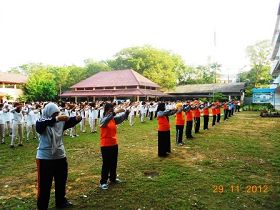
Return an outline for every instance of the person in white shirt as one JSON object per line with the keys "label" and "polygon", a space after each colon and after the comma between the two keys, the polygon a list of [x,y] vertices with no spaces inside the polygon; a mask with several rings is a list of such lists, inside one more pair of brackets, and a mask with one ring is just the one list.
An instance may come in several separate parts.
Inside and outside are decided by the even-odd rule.
{"label": "person in white shirt", "polygon": [[10,112],[10,111],[12,108],[9,104],[5,103],[7,104],[4,104],[3,113],[4,111],[3,116],[3,117],[5,124],[5,128],[10,136],[12,135],[12,123],[11,118],[12,120],[12,116]]}
{"label": "person in white shirt", "polygon": [[79,111],[80,115],[82,118],[82,119],[80,123],[80,131],[84,133],[86,132],[86,128],[85,123],[86,125],[86,113],[84,104],[82,104],[80,105],[80,109]]}
{"label": "person in white shirt", "polygon": [[88,111],[89,119],[89,123],[91,131],[91,133],[96,133],[97,131],[97,126],[98,110],[96,109],[96,105],[93,101],[93,103],[91,103],[90,102]]}
{"label": "person in white shirt", "polygon": [[22,104],[18,103],[15,103],[14,105],[14,109],[13,109],[10,111],[13,115],[12,131],[12,135],[10,147],[13,148],[15,147],[15,142],[17,134],[18,134],[19,138],[19,142],[18,146],[23,146],[23,119],[22,108]]}
{"label": "person in white shirt", "polygon": [[146,103],[147,102],[143,101],[140,106],[140,119],[141,123],[143,123],[145,119],[146,113],[146,109],[147,111],[146,107]]}
{"label": "person in white shirt", "polygon": [[[77,105],[71,104],[69,105],[70,113],[70,117],[74,117],[79,116],[78,112],[78,108],[77,110],[75,106]],[[77,129],[75,124],[74,126],[70,128],[70,137],[74,138],[75,137],[79,136],[77,133]]]}
{"label": "person in white shirt", "polygon": [[4,106],[1,102],[0,107],[0,140],[1,144],[4,144],[5,142],[5,121],[3,115],[4,115],[3,106]]}
{"label": "person in white shirt", "polygon": [[129,117],[129,122],[130,126],[133,126],[135,122],[135,113],[137,109],[137,105],[134,101],[129,108],[129,112],[130,110],[129,114],[128,119]]}
{"label": "person in white shirt", "polygon": [[27,105],[27,108],[25,109],[26,117],[26,141],[29,141],[30,139],[30,135],[31,131],[33,135],[33,139],[36,139],[36,129],[35,131],[36,117],[34,111],[33,112],[34,108],[30,105]]}

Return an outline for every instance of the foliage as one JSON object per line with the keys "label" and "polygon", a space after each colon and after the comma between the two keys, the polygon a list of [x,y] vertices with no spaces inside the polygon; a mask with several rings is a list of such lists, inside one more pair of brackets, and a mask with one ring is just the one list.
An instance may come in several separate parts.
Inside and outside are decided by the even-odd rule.
{"label": "foliage", "polygon": [[213,97],[211,99],[212,102],[218,101],[222,102],[220,101],[226,101],[228,99],[227,96],[219,92],[215,92],[213,95]]}
{"label": "foliage", "polygon": [[11,95],[7,94],[5,96],[8,101],[13,99],[13,97]]}
{"label": "foliage", "polygon": [[176,84],[178,75],[180,71],[186,67],[181,57],[177,55],[164,50],[160,50],[149,46],[144,46],[142,47],[137,47],[127,48],[122,50],[116,54],[114,60],[108,60],[107,62],[109,66],[113,69],[132,69],[145,76],[149,79],[158,84],[163,88],[166,89],[174,88]]}
{"label": "foliage", "polygon": [[243,106],[242,109],[245,111],[260,111],[264,110],[269,111],[273,111],[274,109],[273,105],[272,105],[269,103],[265,104],[267,103],[262,103],[264,104],[252,104]]}
{"label": "foliage", "polygon": [[20,95],[17,99],[17,101],[21,102],[25,102],[23,103],[27,102],[27,97],[24,95]]}
{"label": "foliage", "polygon": [[54,76],[48,71],[47,67],[34,71],[29,75],[27,84],[26,85],[24,91],[25,91],[25,95],[28,101],[43,101],[54,100],[57,96],[56,84],[54,80]]}
{"label": "foliage", "polygon": [[108,65],[108,63],[104,61],[95,61],[92,59],[87,59],[83,62],[85,62],[85,73],[84,77],[87,78],[101,71],[109,71],[113,69]]}
{"label": "foliage", "polygon": [[242,72],[239,74],[240,82],[246,82],[247,84],[246,89],[245,91],[247,96],[252,94],[251,88],[256,88],[267,87],[270,83],[271,79],[270,70],[270,61],[269,57],[271,52],[270,42],[268,40],[264,40],[258,42],[253,45],[247,47],[247,54],[250,60],[250,64],[251,68],[248,72]]}
{"label": "foliage", "polygon": [[196,67],[187,66],[180,71],[179,73],[178,71],[178,77],[179,85],[190,84],[207,84],[216,83],[219,81],[219,77],[221,69],[221,65],[217,63],[210,63],[206,65],[200,65]]}

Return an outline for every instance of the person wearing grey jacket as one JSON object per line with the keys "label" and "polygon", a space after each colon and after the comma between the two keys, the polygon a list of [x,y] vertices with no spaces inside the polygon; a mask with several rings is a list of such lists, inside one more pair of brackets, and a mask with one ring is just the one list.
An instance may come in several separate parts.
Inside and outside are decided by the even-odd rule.
{"label": "person wearing grey jacket", "polygon": [[38,192],[37,199],[37,208],[40,210],[44,210],[48,209],[48,205],[49,201],[52,182],[53,178],[55,182],[55,202],[57,208],[64,208],[74,205],[65,198],[66,191],[65,193],[68,171],[68,167],[63,140],[63,132],[67,129],[76,125],[82,120],[80,116],[73,117],[69,117],[65,115],[59,115],[60,111],[58,107],[55,103],[48,103],[44,108],[42,116],[36,123],[36,130],[40,135],[39,144],[36,157],[38,178],[37,183]]}

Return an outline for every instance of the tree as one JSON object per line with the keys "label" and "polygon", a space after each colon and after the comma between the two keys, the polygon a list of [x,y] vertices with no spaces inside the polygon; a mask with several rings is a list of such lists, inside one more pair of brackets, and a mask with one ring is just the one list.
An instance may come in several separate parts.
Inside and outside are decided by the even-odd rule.
{"label": "tree", "polygon": [[271,66],[270,68],[271,63],[269,57],[271,53],[270,41],[268,40],[264,40],[258,42],[253,45],[247,47],[246,51],[248,56],[250,60],[250,65],[251,69],[250,70],[246,72],[242,72],[239,74],[240,82],[246,82],[246,87],[245,89],[246,95],[252,95],[252,89],[255,88],[265,87],[269,86],[271,79],[270,70]]}
{"label": "tree", "polygon": [[84,61],[85,65],[85,75],[84,75],[86,78],[91,76],[101,71],[110,71],[112,68],[104,61],[96,61],[92,59],[87,59]]}
{"label": "tree", "polygon": [[54,80],[54,76],[45,68],[46,69],[41,69],[34,72],[29,75],[28,81],[24,89],[25,95],[28,101],[45,101],[54,100],[57,96],[56,84]]}
{"label": "tree", "polygon": [[116,54],[114,59],[107,61],[108,65],[113,69],[132,69],[145,76],[149,79],[158,84],[164,89],[174,88],[177,82],[177,78],[179,73],[185,66],[185,65],[181,57],[177,55],[164,50],[160,50],[149,46],[144,46],[142,47],[137,47],[127,48],[122,50]]}
{"label": "tree", "polygon": [[219,80],[220,69],[221,65],[217,63],[211,63],[209,64],[204,66],[202,65],[195,67],[186,66],[184,69],[179,72],[178,80],[180,85],[187,84],[209,84],[218,82]]}

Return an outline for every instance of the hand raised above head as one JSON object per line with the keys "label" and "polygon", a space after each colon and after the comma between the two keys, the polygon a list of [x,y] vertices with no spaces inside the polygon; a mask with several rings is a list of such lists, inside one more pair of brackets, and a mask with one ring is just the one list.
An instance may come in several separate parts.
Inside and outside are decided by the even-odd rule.
{"label": "hand raised above head", "polygon": [[60,115],[56,117],[57,121],[68,121],[69,119],[69,117],[65,115]]}
{"label": "hand raised above head", "polygon": [[76,115],[76,120],[79,121],[83,120],[82,119],[82,117],[78,115],[77,117]]}

